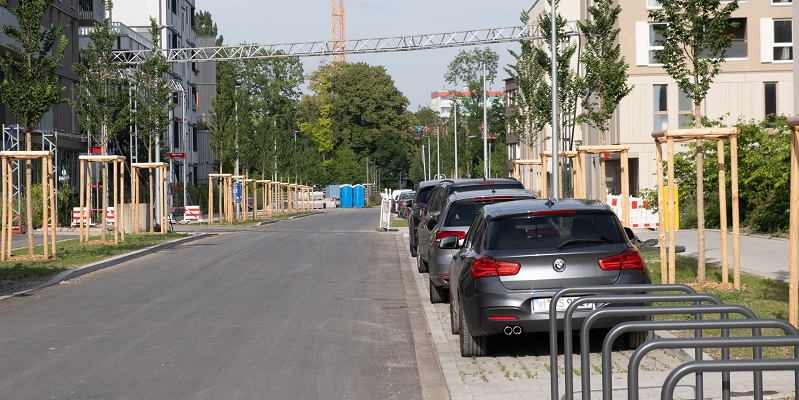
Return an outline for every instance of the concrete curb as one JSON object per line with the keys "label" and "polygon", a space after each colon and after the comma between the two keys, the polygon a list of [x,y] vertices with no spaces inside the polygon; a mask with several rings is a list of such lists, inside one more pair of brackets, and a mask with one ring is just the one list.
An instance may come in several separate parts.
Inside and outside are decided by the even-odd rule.
{"label": "concrete curb", "polygon": [[199,233],[183,238],[176,239],[168,242],[162,243],[127,253],[122,254],[106,259],[100,261],[62,272],[47,282],[29,289],[0,297],[0,301],[8,298],[17,297],[28,293],[37,290],[57,284],[63,281],[76,278],[83,275],[103,269],[165,249],[173,248],[179,245],[211,236],[211,234],[203,233]]}

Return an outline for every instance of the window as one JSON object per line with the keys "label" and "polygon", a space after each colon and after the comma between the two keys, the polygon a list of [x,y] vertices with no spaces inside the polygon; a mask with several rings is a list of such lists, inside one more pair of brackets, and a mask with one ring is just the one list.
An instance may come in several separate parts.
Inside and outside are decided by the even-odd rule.
{"label": "window", "polygon": [[655,26],[664,26],[667,24],[657,23],[650,23],[649,26],[649,37],[648,64],[659,64],[655,58],[655,54],[660,51],[664,49],[658,42],[664,41],[664,37],[655,31]]}
{"label": "window", "polygon": [[693,117],[693,101],[685,91],[681,90],[679,92],[679,115],[678,120],[679,124],[679,128],[688,128],[693,127],[694,122]]}
{"label": "window", "polygon": [[773,47],[773,61],[789,61],[793,59],[792,54],[792,20],[774,20],[773,23],[774,40]]}
{"label": "window", "polygon": [[178,121],[173,121],[173,148],[175,149],[180,148],[180,125]]}
{"label": "window", "polygon": [[764,93],[765,113],[766,117],[769,121],[773,121],[777,113],[777,82],[764,82]]}
{"label": "window", "polygon": [[661,4],[659,0],[647,0],[646,3],[647,9],[660,9],[662,8]]}
{"label": "window", "polygon": [[792,0],[772,0],[771,3],[773,5],[781,6],[792,5]]}
{"label": "window", "polygon": [[668,85],[662,84],[653,85],[654,93],[654,131],[660,131],[668,129],[668,118],[667,95],[667,91]]}
{"label": "window", "polygon": [[192,149],[195,153],[197,150],[197,130],[195,126],[192,126],[191,130],[192,132],[192,139],[191,137],[192,145]]}
{"label": "window", "polygon": [[748,57],[748,44],[746,35],[747,33],[747,18],[731,18],[730,22],[739,24],[737,27],[729,27],[728,33],[733,35],[732,41],[732,45],[727,49],[726,56],[727,59],[733,59],[737,58],[744,59]]}

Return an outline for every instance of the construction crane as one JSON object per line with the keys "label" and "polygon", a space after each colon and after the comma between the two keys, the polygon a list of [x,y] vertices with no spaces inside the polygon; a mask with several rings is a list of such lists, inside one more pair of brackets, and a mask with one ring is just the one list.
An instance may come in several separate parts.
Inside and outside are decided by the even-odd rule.
{"label": "construction crane", "polygon": [[345,15],[345,0],[332,0],[332,38],[334,46],[333,47],[333,61],[346,61],[346,55],[342,51],[346,49],[346,38]]}

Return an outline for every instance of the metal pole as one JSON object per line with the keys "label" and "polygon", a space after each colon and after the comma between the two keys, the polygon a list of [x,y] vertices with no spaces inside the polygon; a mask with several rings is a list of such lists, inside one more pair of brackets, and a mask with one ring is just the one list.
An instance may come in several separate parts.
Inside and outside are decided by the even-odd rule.
{"label": "metal pole", "polygon": [[438,125],[436,130],[437,140],[437,172],[436,179],[440,179],[441,174],[440,173],[440,138],[439,129]]}
{"label": "metal pole", "polygon": [[425,157],[425,146],[423,142],[422,144],[422,149],[421,147],[422,152],[421,153],[422,157],[423,169],[423,176],[426,181],[427,179],[427,167]]}
{"label": "metal pole", "polygon": [[486,72],[486,60],[483,60],[483,140],[484,172],[483,176],[488,178],[488,167],[487,163],[488,157],[487,132],[487,105]]}
{"label": "metal pole", "polygon": [[552,70],[551,74],[552,88],[552,121],[551,119],[552,132],[552,197],[557,200],[559,198],[560,184],[559,180],[560,174],[559,170],[558,147],[559,142],[557,120],[558,122],[558,112],[557,108],[558,98],[557,73],[557,55],[558,51],[557,40],[556,17],[556,1],[551,1],[551,44]]}
{"label": "metal pole", "polygon": [[431,178],[432,173],[431,162],[431,155],[430,157],[431,151],[431,139],[429,134],[428,137],[427,156],[428,174],[427,179],[430,180]]}
{"label": "metal pole", "polygon": [[456,96],[454,100],[454,164],[455,162],[454,171],[454,177],[456,180],[459,176],[458,167],[458,141],[457,118],[457,112],[458,96]]}
{"label": "metal pole", "polygon": [[183,109],[183,145],[184,149],[183,168],[183,219],[186,220],[186,207],[188,204],[188,173],[187,169],[188,165],[188,156],[189,152],[187,128],[187,115],[186,93],[185,89],[182,93]]}
{"label": "metal pole", "polygon": [[[235,165],[235,171],[236,179],[235,184],[239,183],[240,170],[239,159],[238,123],[238,102],[237,95],[239,86],[235,86],[234,99],[235,121],[235,150],[236,154]],[[240,204],[236,201],[236,219],[238,220],[240,212]],[[233,200],[235,201],[235,197]]]}

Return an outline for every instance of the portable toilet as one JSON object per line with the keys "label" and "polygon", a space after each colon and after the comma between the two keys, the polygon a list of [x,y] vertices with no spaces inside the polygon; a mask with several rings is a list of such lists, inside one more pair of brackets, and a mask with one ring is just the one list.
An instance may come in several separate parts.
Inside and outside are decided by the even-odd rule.
{"label": "portable toilet", "polygon": [[341,185],[340,192],[341,197],[340,198],[340,203],[342,208],[353,208],[353,187],[350,185]]}
{"label": "portable toilet", "polygon": [[359,184],[353,187],[353,208],[364,208],[365,204],[365,189],[363,185]]}

